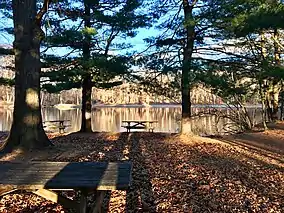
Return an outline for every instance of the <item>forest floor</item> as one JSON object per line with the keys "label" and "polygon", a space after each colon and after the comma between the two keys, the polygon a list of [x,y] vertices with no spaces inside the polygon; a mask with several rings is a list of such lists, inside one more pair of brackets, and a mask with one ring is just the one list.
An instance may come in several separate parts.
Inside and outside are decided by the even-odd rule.
{"label": "forest floor", "polygon": [[[17,150],[8,155],[2,156],[0,160],[15,160],[19,161],[28,160],[67,161],[114,161],[129,160],[133,162],[133,180],[129,191],[111,191],[104,203],[104,210],[110,212],[195,212],[199,213],[214,212],[284,212],[284,123],[270,126],[271,130],[265,132],[255,131],[212,139],[189,135],[153,133],[96,133],[90,134],[74,133],[62,136],[57,134],[49,135],[55,146],[41,151],[36,151],[27,153]],[[65,209],[59,205],[45,200],[29,193],[16,193],[0,198],[0,212],[73,212],[69,209]],[[64,195],[78,200],[78,194],[74,192],[64,192]],[[2,139],[6,136],[3,134]],[[90,201],[94,198],[90,197]]]}

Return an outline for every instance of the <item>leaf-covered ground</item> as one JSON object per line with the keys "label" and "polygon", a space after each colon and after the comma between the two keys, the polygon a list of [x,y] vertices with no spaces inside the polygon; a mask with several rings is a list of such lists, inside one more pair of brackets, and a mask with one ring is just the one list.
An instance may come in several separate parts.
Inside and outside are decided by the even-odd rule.
{"label": "leaf-covered ground", "polygon": [[[104,211],[113,212],[211,212],[284,212],[284,130],[272,130],[271,133],[250,133],[222,138],[218,140],[187,135],[151,133],[105,133],[83,134],[75,133],[63,136],[50,135],[56,146],[42,151],[27,153],[17,151],[0,159],[2,160],[38,160],[61,161],[114,161],[129,160],[133,162],[133,182],[128,192],[114,191],[108,194],[105,200]],[[72,209],[65,209],[61,206],[45,200],[29,193],[18,193],[4,196],[0,201],[0,212],[72,212]],[[78,192],[65,192],[64,195],[74,199],[78,199]],[[90,202],[94,199],[90,196]]]}

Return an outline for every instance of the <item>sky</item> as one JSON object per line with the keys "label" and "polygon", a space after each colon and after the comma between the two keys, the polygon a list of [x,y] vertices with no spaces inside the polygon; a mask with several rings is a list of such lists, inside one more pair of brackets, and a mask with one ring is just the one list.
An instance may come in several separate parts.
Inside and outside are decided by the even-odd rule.
{"label": "sky", "polygon": [[[128,52],[132,52],[134,51],[137,53],[143,52],[147,47],[147,45],[145,41],[144,43],[144,39],[148,37],[154,37],[160,34],[161,32],[153,27],[149,29],[142,28],[144,29],[139,29],[137,35],[133,38],[128,38],[127,37],[126,42],[131,44],[133,47],[129,49],[120,51],[112,51],[113,54],[124,54]],[[13,36],[6,33],[2,31],[0,31],[0,45],[12,45],[13,41]],[[54,54],[58,55],[63,56],[69,53],[71,51],[66,48],[54,48],[50,49],[45,53],[50,54]],[[8,20],[0,17],[0,29],[6,27],[12,27],[13,25],[12,20]],[[207,41],[205,42],[209,44],[213,42]],[[119,42],[124,42],[124,40],[120,39]],[[165,16],[164,19],[168,19]],[[202,55],[197,55],[200,56]]]}
{"label": "sky", "polygon": [[[141,52],[147,48],[147,45],[145,41],[144,43],[144,39],[151,36],[155,36],[159,34],[159,31],[155,29],[153,27],[149,29],[142,29],[142,28],[137,30],[137,35],[133,38],[127,38],[127,42],[128,42],[134,47],[123,51],[121,53],[125,53],[130,51]],[[12,46],[14,39],[13,35],[9,34],[6,32],[2,30],[1,32],[0,30],[0,45],[3,46]],[[54,48],[49,50],[47,53],[49,54],[53,54],[55,53],[59,55],[65,55],[70,52],[69,51],[68,49],[64,50],[63,48],[59,49]],[[0,29],[2,29],[6,27],[13,27],[13,23],[12,20],[1,18],[0,25]],[[122,41],[124,40],[120,40],[118,41]]]}
{"label": "sky", "polygon": [[[9,35],[9,34],[2,30],[0,32],[0,45],[12,45],[13,41],[13,36]],[[12,27],[13,25],[13,24],[12,20],[6,19],[2,17],[0,17],[0,29],[2,29],[6,27]]]}

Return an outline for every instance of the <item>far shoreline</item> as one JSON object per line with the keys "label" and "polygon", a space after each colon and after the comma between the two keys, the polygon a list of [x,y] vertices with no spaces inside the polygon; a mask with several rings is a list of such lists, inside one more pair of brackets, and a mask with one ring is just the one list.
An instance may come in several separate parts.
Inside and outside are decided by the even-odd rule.
{"label": "far shoreline", "polygon": [[[154,103],[152,104],[93,104],[92,106],[93,110],[95,108],[181,108],[182,106],[181,104],[177,103]],[[56,108],[60,110],[64,110],[79,109],[81,108],[81,105],[71,104],[55,104],[57,105],[52,105],[48,106],[43,104],[42,108]],[[235,108],[235,106],[234,105],[220,104],[192,104],[191,108],[227,108],[232,107],[230,108]],[[12,103],[0,103],[0,108],[9,110],[14,108]],[[247,104],[249,105],[245,105],[245,107],[250,108],[261,108],[261,104]]]}

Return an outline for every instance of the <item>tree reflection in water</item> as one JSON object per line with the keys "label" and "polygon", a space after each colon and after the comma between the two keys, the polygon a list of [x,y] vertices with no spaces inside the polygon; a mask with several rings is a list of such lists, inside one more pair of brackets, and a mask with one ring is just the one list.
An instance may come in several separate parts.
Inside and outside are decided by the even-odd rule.
{"label": "tree reflection in water", "polygon": [[[181,107],[177,106],[171,107],[165,106],[167,107],[104,107],[94,108],[92,111],[92,125],[93,131],[118,132],[126,131],[121,126],[123,120],[156,120],[159,122],[155,126],[155,132],[162,132],[175,133],[179,132],[180,128]],[[223,119],[219,121],[218,126],[216,123],[217,119],[216,116],[208,115],[198,117],[194,117],[191,122],[191,128],[194,133],[203,135],[206,134],[215,134],[216,131],[220,131],[231,122],[227,119]],[[71,120],[71,127],[67,128],[66,131],[71,132],[78,131],[80,128],[81,114],[80,109],[63,110],[59,110],[55,108],[45,108],[42,110],[43,120],[55,120],[62,119]],[[0,112],[0,131],[9,131],[12,121],[12,110],[8,109],[2,109]],[[255,117],[255,122],[260,122],[261,118],[260,109],[251,108],[253,109],[249,109],[250,114]],[[192,108],[194,114],[198,113],[205,108]],[[220,110],[229,112],[225,107],[218,110]]]}

